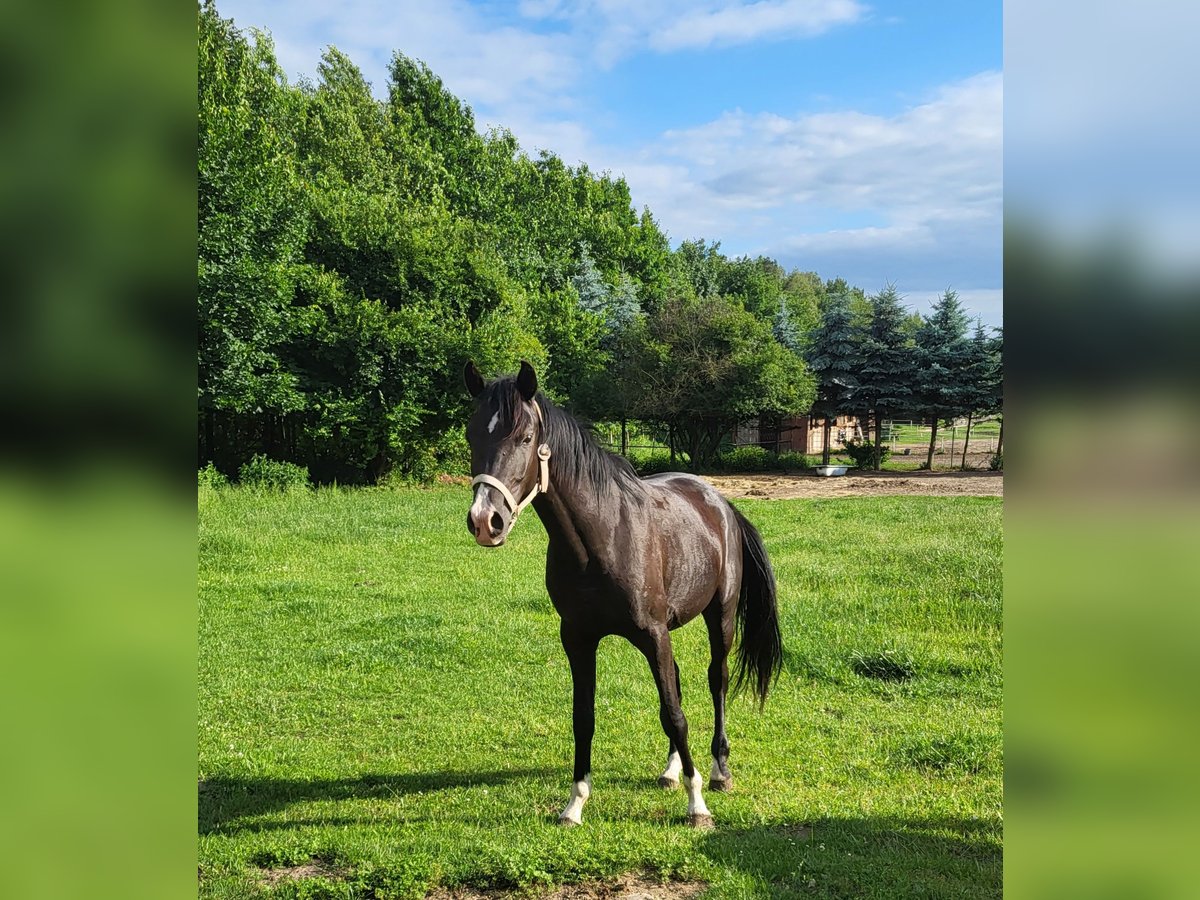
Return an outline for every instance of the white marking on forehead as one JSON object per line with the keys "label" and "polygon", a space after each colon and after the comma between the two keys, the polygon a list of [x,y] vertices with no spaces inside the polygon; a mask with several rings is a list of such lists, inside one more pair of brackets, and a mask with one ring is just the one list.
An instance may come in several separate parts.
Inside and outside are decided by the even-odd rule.
{"label": "white marking on forehead", "polygon": [[499,421],[500,417],[500,413],[498,410],[493,416],[488,425],[488,432],[489,434],[493,432]]}

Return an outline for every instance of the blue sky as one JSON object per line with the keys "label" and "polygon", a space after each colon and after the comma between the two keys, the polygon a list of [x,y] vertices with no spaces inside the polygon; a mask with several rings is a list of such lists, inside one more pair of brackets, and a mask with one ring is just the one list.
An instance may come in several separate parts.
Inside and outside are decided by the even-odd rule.
{"label": "blue sky", "polygon": [[312,75],[324,46],[335,45],[358,63],[379,97],[386,94],[386,66],[394,49],[424,61],[474,110],[479,127],[507,126],[529,152],[547,148],[568,161],[626,176],[636,206],[648,205],[674,243],[693,238],[718,239],[727,255],[767,254],[785,265],[845,279],[871,293],[893,281],[912,308],[922,311],[948,286],[988,325],[1001,325],[1002,43],[1001,4],[996,2],[860,2],[856,0],[663,0],[524,0],[520,2],[363,2],[218,0],[219,11],[243,28],[260,27],[272,33],[280,62],[291,78]]}

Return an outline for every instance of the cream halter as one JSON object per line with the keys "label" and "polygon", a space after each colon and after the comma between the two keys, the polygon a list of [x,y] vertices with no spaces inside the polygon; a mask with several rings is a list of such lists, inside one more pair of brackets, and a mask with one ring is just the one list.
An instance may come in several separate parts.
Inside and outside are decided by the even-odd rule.
{"label": "cream halter", "polygon": [[[471,482],[474,493],[478,485],[484,484],[498,490],[513,511],[509,528],[510,532],[522,510],[531,503],[538,494],[549,492],[549,462],[551,451],[547,443],[540,443],[537,449],[538,465],[538,478],[528,495],[522,500],[518,502],[508,487],[498,479],[486,474],[477,475]],[[532,403],[537,415],[540,438],[544,425],[542,415],[539,405],[535,398]]]}

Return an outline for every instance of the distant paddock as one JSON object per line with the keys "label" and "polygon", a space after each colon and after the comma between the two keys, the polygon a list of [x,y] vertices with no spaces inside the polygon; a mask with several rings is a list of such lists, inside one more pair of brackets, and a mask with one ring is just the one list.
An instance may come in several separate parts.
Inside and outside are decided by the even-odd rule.
{"label": "distant paddock", "polygon": [[852,471],[845,476],[825,477],[809,474],[774,474],[712,475],[702,476],[728,497],[778,499],[910,495],[933,496],[1003,496],[1003,474],[999,472],[968,471],[856,472]]}

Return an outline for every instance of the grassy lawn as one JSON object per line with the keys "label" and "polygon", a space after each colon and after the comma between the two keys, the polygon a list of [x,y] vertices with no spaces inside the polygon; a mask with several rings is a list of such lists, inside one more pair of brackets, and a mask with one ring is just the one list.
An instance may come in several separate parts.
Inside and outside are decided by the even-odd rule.
{"label": "grassy lawn", "polygon": [[[546,535],[532,513],[498,552],[475,547],[463,525],[470,494],[463,488],[333,491],[270,495],[237,489],[201,489],[199,505],[199,853],[201,897],[414,897],[441,886],[530,887],[645,870],[657,876],[709,882],[709,897],[999,897],[1001,892],[1001,500],[915,497],[737,502],[763,533],[778,575],[787,663],[763,713],[744,696],[730,702],[728,727],[735,792],[706,795],[718,828],[706,834],[685,827],[686,796],[654,785],[666,755],[653,684],[641,655],[617,638],[603,642],[599,660],[593,794],[580,829],[562,830],[554,822],[571,789],[570,678],[542,577]],[[706,685],[707,643],[702,622],[674,632],[693,752],[706,760],[713,718]],[[266,879],[262,870],[308,864],[304,878]]]}

